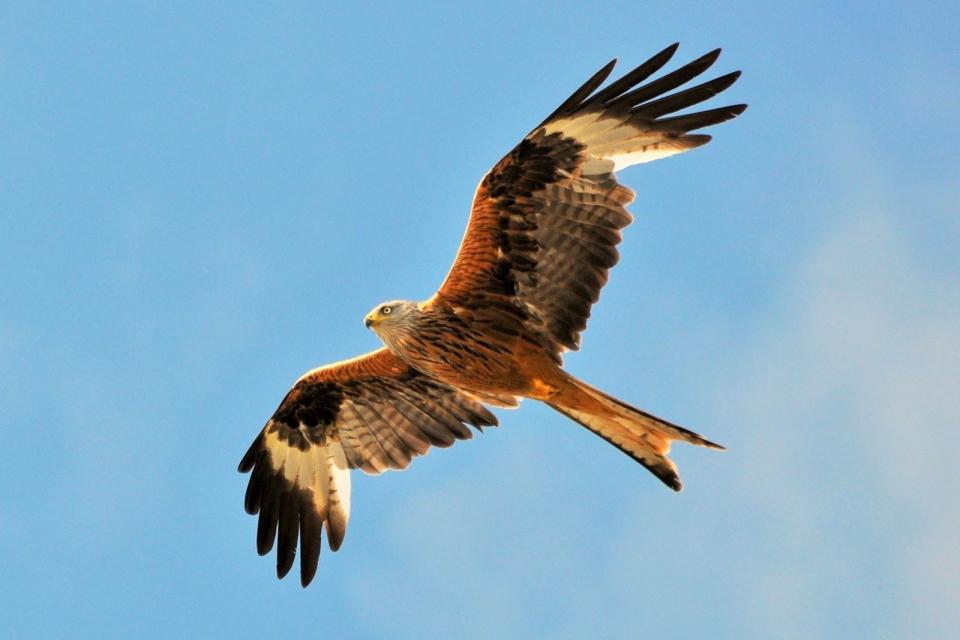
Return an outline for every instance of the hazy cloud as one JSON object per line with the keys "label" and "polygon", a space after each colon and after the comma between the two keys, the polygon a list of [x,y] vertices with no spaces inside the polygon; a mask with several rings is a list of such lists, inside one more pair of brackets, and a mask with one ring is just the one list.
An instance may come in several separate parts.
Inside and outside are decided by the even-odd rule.
{"label": "hazy cloud", "polygon": [[[960,555],[957,545],[959,507],[954,499],[960,486],[955,471],[957,416],[960,412],[960,293],[954,281],[926,267],[901,238],[894,217],[869,209],[828,235],[803,262],[780,302],[767,331],[749,350],[742,370],[719,388],[717,408],[742,421],[750,450],[743,471],[744,490],[760,494],[774,529],[771,538],[780,540],[794,560],[781,565],[756,564],[755,593],[746,601],[766,603],[750,612],[771,628],[793,620],[786,633],[798,637],[823,636],[823,609],[830,601],[846,603],[839,616],[872,600],[872,609],[896,624],[898,637],[943,637],[958,626]],[[851,514],[856,514],[871,526],[855,525]]]}

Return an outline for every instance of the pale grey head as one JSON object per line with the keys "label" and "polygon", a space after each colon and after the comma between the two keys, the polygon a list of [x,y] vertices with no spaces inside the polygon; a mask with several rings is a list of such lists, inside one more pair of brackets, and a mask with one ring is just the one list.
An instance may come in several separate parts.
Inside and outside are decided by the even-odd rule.
{"label": "pale grey head", "polygon": [[414,301],[396,300],[379,304],[364,317],[364,324],[367,328],[371,328],[385,343],[390,344],[392,338],[401,334],[412,327],[419,312],[418,303]]}

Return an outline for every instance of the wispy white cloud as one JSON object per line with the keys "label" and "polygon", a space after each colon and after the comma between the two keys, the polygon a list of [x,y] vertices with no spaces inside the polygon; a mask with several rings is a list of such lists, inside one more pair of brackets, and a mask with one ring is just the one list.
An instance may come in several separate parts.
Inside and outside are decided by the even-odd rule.
{"label": "wispy white cloud", "polygon": [[959,508],[954,499],[960,486],[952,461],[960,403],[960,290],[954,280],[930,270],[901,238],[895,217],[870,208],[828,235],[803,263],[778,306],[767,333],[746,352],[743,369],[718,388],[718,408],[743,425],[747,448],[742,483],[763,500],[763,512],[771,518],[772,536],[792,560],[782,563],[759,563],[746,569],[755,573],[754,592],[743,598],[755,623],[759,617],[762,626],[783,628],[784,621],[795,621],[787,636],[822,637],[825,601],[869,601],[880,619],[894,624],[901,637],[941,637],[958,624],[960,549],[956,545]]}

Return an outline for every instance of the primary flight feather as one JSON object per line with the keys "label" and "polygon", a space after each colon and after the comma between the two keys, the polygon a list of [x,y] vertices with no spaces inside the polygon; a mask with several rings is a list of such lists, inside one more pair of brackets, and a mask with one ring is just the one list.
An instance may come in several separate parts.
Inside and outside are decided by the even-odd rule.
{"label": "primary flight feather", "polygon": [[690,132],[734,118],[747,107],[741,104],[672,116],[732,86],[739,71],[670,94],[715,63],[719,49],[643,85],[676,53],[676,43],[597,92],[616,64],[612,61],[579,88],[485,175],[476,190],[467,229],[453,265],[436,294],[424,302],[396,301],[378,305],[364,321],[386,345],[377,351],[310,371],[296,382],[242,459],[239,470],[251,473],[244,503],[248,514],[258,514],[257,549],[262,556],[277,546],[277,576],[282,578],[293,566],[299,539],[301,584],[306,587],[317,572],[323,528],[332,551],[340,548],[350,513],[350,468],[374,474],[404,467],[432,446],[446,447],[473,436],[469,427],[495,426],[498,422],[483,404],[514,408],[522,397],[540,400],[620,448],[673,490],[682,489],[676,468],[667,455],[674,439],[712,448],[723,448],[693,432],[632,407],[573,377],[562,369],[562,351],[579,348],[580,334],[617,258],[622,229],[633,221],[626,209],[635,193],[617,182],[615,172],[627,166],[667,157],[708,143],[710,136]]}

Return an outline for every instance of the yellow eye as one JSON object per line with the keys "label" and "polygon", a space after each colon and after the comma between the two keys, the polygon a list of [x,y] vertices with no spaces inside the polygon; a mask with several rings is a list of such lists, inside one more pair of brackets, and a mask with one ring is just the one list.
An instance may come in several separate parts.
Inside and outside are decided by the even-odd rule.
{"label": "yellow eye", "polygon": [[383,316],[390,315],[392,312],[392,307],[388,306],[383,306],[380,311],[381,315],[385,315]]}

